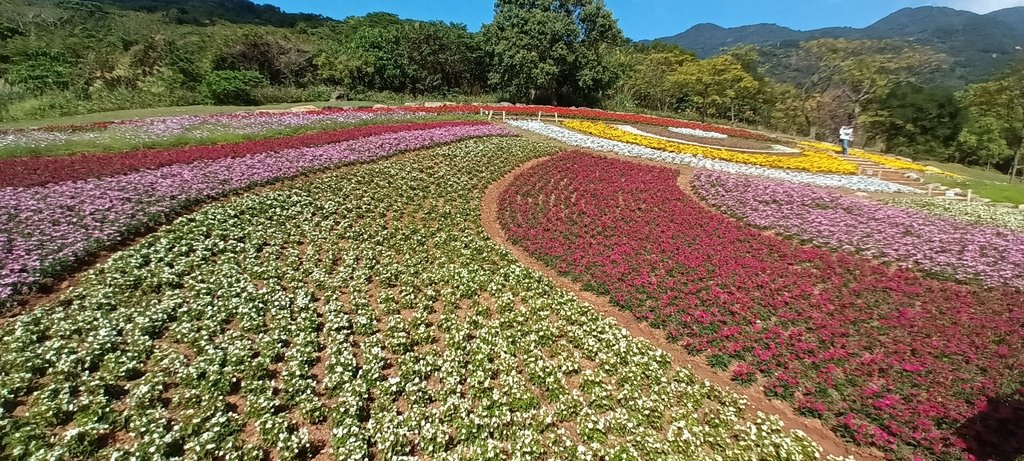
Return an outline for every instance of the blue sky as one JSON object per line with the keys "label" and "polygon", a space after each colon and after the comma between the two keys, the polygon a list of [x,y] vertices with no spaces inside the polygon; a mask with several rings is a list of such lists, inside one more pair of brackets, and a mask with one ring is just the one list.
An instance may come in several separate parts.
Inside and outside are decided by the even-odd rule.
{"label": "blue sky", "polygon": [[[699,23],[710,22],[726,26],[735,26],[759,23],[774,23],[802,30],[833,26],[864,27],[903,7],[930,5],[948,6],[983,13],[1011,6],[1024,6],[1024,0],[683,0],[606,0],[606,4],[614,13],[626,35],[637,40],[673,35]],[[308,12],[322,14],[339,19],[374,11],[392,12],[404,18],[458,22],[467,24],[471,30],[477,30],[481,24],[489,22],[493,15],[493,0],[335,0],[331,1],[303,0],[255,0],[276,5],[289,12]]]}

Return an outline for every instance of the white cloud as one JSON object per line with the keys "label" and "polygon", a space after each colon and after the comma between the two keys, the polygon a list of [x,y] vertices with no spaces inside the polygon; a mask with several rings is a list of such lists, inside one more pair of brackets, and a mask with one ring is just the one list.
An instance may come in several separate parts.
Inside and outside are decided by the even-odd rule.
{"label": "white cloud", "polygon": [[1020,6],[1024,6],[1024,0],[946,0],[935,2],[935,4],[954,8],[958,9],[971,11],[982,14],[1006,8]]}

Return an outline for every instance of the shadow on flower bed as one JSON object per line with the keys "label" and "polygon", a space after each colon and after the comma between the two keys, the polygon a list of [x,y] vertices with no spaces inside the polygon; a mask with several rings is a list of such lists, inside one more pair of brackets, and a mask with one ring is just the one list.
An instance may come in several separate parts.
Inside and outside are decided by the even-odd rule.
{"label": "shadow on flower bed", "polygon": [[1016,397],[1000,397],[989,399],[984,409],[966,421],[955,432],[966,444],[966,451],[980,460],[1015,461],[1024,456],[1024,388],[1022,388]]}

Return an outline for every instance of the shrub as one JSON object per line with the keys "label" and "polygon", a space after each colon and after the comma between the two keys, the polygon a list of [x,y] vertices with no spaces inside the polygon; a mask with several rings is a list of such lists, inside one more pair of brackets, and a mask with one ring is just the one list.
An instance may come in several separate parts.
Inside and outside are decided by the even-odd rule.
{"label": "shrub", "polygon": [[207,76],[203,84],[202,91],[203,97],[206,102],[214,104],[249,105],[258,104],[257,91],[268,84],[267,79],[258,72],[250,71],[214,71]]}

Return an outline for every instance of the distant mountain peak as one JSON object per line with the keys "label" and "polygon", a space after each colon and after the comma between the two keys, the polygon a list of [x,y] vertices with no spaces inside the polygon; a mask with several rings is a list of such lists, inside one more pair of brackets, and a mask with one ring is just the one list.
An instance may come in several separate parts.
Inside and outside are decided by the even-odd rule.
{"label": "distant mountain peak", "polygon": [[743,44],[770,46],[775,49],[794,48],[804,41],[826,38],[908,40],[920,45],[931,46],[954,59],[951,79],[963,82],[984,78],[1001,69],[1020,53],[1015,47],[1024,45],[1024,7],[1013,7],[983,15],[941,6],[925,6],[901,9],[864,28],[834,27],[805,31],[796,30],[775,24],[757,24],[727,28],[707,23],[699,24],[679,34],[654,40],[675,44],[692,51],[702,58],[713,56],[728,48]]}

